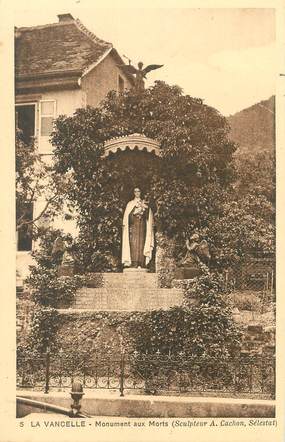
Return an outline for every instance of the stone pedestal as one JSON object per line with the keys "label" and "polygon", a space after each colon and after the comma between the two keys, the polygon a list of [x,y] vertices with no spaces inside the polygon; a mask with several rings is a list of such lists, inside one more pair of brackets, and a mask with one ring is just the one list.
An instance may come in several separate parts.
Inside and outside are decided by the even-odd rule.
{"label": "stone pedestal", "polygon": [[102,287],[84,287],[77,292],[75,301],[72,308],[77,309],[86,309],[100,311],[141,311],[159,309],[167,309],[176,305],[181,305],[183,298],[183,291],[179,288],[160,288],[158,285],[158,278],[156,273],[150,273],[145,269],[130,269],[125,269],[123,273],[102,273]]}
{"label": "stone pedestal", "polygon": [[176,269],[175,274],[175,279],[183,280],[184,279],[192,279],[202,274],[199,268],[194,266],[184,266],[186,267],[181,267]]}
{"label": "stone pedestal", "polygon": [[134,274],[138,275],[148,273],[148,269],[144,268],[125,267],[123,270],[123,273],[126,274]]}
{"label": "stone pedestal", "polygon": [[60,265],[58,269],[58,275],[59,277],[64,276],[70,276],[70,277],[74,275],[74,266],[73,264],[69,264],[63,265],[65,264],[61,265]]}

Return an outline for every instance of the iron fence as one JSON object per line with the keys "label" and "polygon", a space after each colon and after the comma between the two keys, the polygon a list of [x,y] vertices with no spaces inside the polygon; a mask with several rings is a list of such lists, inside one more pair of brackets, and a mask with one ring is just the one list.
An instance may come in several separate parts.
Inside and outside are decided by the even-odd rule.
{"label": "iron fence", "polygon": [[275,364],[273,359],[261,356],[250,356],[224,360],[213,358],[190,358],[182,353],[178,355],[163,355],[159,353],[152,355],[127,354],[121,353],[117,358],[111,355],[94,357],[59,353],[55,354],[47,352],[44,357],[17,357],[17,387],[44,390],[46,394],[52,389],[60,390],[70,388],[74,381],[82,382],[83,388],[117,390],[123,397],[126,390],[151,394],[177,394],[181,395],[196,394],[242,396],[268,399],[275,397]]}

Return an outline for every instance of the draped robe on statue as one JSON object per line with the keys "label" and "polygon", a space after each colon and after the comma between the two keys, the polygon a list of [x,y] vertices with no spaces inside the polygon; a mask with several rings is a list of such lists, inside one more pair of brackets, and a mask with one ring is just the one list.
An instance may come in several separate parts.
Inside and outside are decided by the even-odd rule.
{"label": "draped robe on statue", "polygon": [[153,216],[151,208],[148,207],[141,215],[136,214],[136,206],[142,201],[136,198],[130,201],[129,201],[126,207],[123,218],[122,252],[122,263],[127,267],[131,266],[136,267],[138,266],[143,267],[148,264],[151,259],[154,245],[153,220]]}

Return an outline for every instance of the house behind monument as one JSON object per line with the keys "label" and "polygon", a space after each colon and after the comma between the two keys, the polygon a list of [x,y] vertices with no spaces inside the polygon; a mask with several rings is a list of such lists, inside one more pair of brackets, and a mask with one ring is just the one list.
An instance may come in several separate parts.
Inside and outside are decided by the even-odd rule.
{"label": "house behind monument", "polygon": [[[79,20],[73,18],[71,14],[60,14],[57,23],[28,27],[15,28],[15,115],[16,127],[22,131],[23,140],[28,143],[33,136],[39,152],[45,160],[49,161],[53,154],[53,148],[49,141],[54,119],[61,115],[72,115],[76,109],[88,106],[97,106],[106,96],[110,90],[121,92],[135,84],[133,76],[125,72],[117,65],[125,64],[111,43],[104,41],[85,28]],[[17,274],[20,281],[25,277],[32,259],[30,253],[33,247],[33,242],[24,228],[17,232]],[[36,217],[45,205],[45,201],[36,201],[30,208],[28,216],[32,219]]]}

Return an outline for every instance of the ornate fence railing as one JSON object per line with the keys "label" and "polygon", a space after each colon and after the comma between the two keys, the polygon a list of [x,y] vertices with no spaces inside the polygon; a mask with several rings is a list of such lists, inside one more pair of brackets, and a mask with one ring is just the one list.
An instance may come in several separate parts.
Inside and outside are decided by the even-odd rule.
{"label": "ornate fence railing", "polygon": [[224,360],[213,358],[190,358],[181,353],[177,355],[147,354],[142,356],[135,353],[130,355],[122,353],[116,358],[111,355],[94,357],[62,353],[52,354],[48,352],[44,357],[17,357],[17,387],[44,390],[46,394],[52,389],[62,390],[70,387],[75,380],[82,383],[84,388],[118,390],[123,397],[125,390],[140,392],[147,394],[161,394],[196,395],[205,394],[209,395],[263,398],[268,399],[275,397],[275,364],[273,359],[261,356],[250,356]]}

